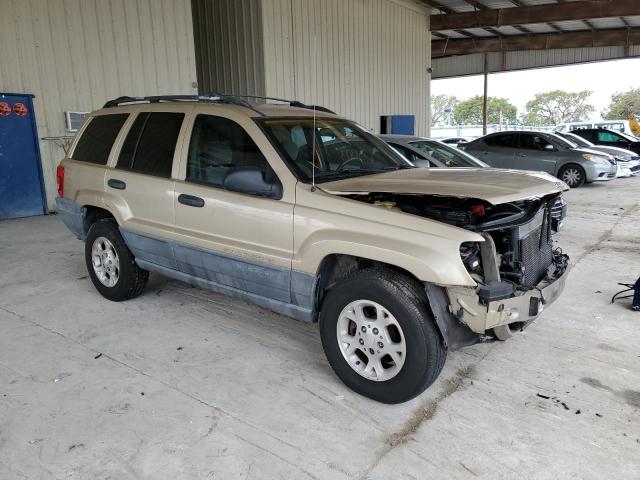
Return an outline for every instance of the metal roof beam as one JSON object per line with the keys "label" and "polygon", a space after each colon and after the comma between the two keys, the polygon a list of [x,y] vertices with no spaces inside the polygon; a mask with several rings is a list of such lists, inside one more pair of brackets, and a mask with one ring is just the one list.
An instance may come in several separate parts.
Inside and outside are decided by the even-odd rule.
{"label": "metal roof beam", "polygon": [[599,18],[607,18],[640,15],[640,2],[636,0],[578,0],[578,1],[539,5],[524,6],[496,9],[484,9],[471,12],[456,12],[431,15],[431,31],[508,26],[526,24]]}
{"label": "metal roof beam", "polygon": [[523,35],[517,35],[498,38],[485,38],[453,39],[432,41],[432,58],[444,57],[477,53],[494,52],[504,52],[520,50],[533,50],[588,47],[617,46],[640,45],[640,28],[632,29],[615,29],[541,34]]}

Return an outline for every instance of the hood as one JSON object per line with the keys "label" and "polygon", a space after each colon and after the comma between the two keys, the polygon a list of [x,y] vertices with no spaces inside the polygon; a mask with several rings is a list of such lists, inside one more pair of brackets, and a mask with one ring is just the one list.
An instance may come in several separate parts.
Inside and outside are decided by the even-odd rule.
{"label": "hood", "polygon": [[591,150],[608,153],[608,154],[613,155],[619,157],[626,157],[634,159],[639,156],[635,152],[625,149],[617,147],[609,146],[605,146],[596,145],[587,147]]}
{"label": "hood", "polygon": [[572,149],[573,151],[578,152],[582,154],[584,153],[588,154],[595,155],[607,158],[614,160],[612,154],[611,154],[600,149],[595,149],[590,146],[588,147],[587,147]]}
{"label": "hood", "polygon": [[328,182],[318,185],[325,191],[336,194],[384,192],[389,193],[434,195],[464,198],[475,198],[484,200],[494,205],[562,192],[570,189],[565,183],[547,173],[487,168],[413,168]]}

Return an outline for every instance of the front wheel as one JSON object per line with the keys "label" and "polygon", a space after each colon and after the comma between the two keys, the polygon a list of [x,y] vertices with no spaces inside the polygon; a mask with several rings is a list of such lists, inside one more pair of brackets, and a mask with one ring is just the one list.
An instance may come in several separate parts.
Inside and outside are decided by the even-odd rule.
{"label": "front wheel", "polygon": [[85,258],[88,271],[95,288],[106,298],[115,301],[120,301],[136,297],[141,294],[148,280],[149,272],[140,268],[136,263],[132,254],[127,247],[119,231],[116,223],[110,219],[104,219],[96,222],[91,226],[87,235],[85,246]]}
{"label": "front wheel", "polygon": [[424,292],[417,282],[393,270],[381,268],[372,268],[360,271],[335,284],[328,293],[322,305],[320,316],[320,331],[323,347],[330,364],[337,375],[347,386],[358,393],[384,403],[400,403],[411,399],[423,392],[438,377],[446,358],[446,349],[432,317]]}
{"label": "front wheel", "polygon": [[560,170],[558,177],[564,182],[571,188],[576,188],[581,186],[585,183],[586,179],[586,175],[584,169],[577,165],[567,165]]}

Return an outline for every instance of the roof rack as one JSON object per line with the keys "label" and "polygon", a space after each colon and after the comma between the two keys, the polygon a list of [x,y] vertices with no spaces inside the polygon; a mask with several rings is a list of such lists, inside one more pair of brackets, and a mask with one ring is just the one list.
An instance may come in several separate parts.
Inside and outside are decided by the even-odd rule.
{"label": "roof rack", "polygon": [[248,102],[237,96],[221,94],[213,92],[207,95],[172,95],[150,96],[138,97],[124,96],[108,101],[104,104],[103,108],[109,108],[130,103],[141,103],[145,102],[150,103],[170,102],[181,101],[222,103],[236,105],[248,108],[262,116],[266,115],[255,108]]}
{"label": "roof rack", "polygon": [[323,106],[319,105],[311,105],[305,104],[299,101],[266,96],[247,95],[239,94],[235,97],[255,99],[270,100],[286,103],[293,107],[315,110],[331,114],[335,114],[335,112]]}
{"label": "roof rack", "polygon": [[124,96],[108,101],[104,104],[103,108],[109,108],[124,104],[133,103],[155,103],[177,101],[206,102],[213,102],[237,105],[248,108],[264,117],[265,115],[244,99],[256,99],[276,101],[286,103],[290,106],[294,107],[320,111],[326,113],[335,114],[335,112],[325,107],[318,105],[308,105],[296,100],[291,100],[265,96],[247,95],[240,94],[236,95],[223,94],[215,92],[212,92],[206,95],[172,95],[150,96],[138,97]]}

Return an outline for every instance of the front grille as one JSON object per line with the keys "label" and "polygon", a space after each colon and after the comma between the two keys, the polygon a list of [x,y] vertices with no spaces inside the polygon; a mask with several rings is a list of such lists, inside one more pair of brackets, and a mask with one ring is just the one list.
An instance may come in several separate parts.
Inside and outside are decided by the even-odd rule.
{"label": "front grille", "polygon": [[546,215],[546,210],[541,210],[532,221],[517,228],[516,234],[518,242],[518,247],[520,263],[523,270],[523,274],[521,282],[524,287],[532,287],[538,284],[544,277],[548,268],[552,264],[553,256],[552,240],[550,229]]}

